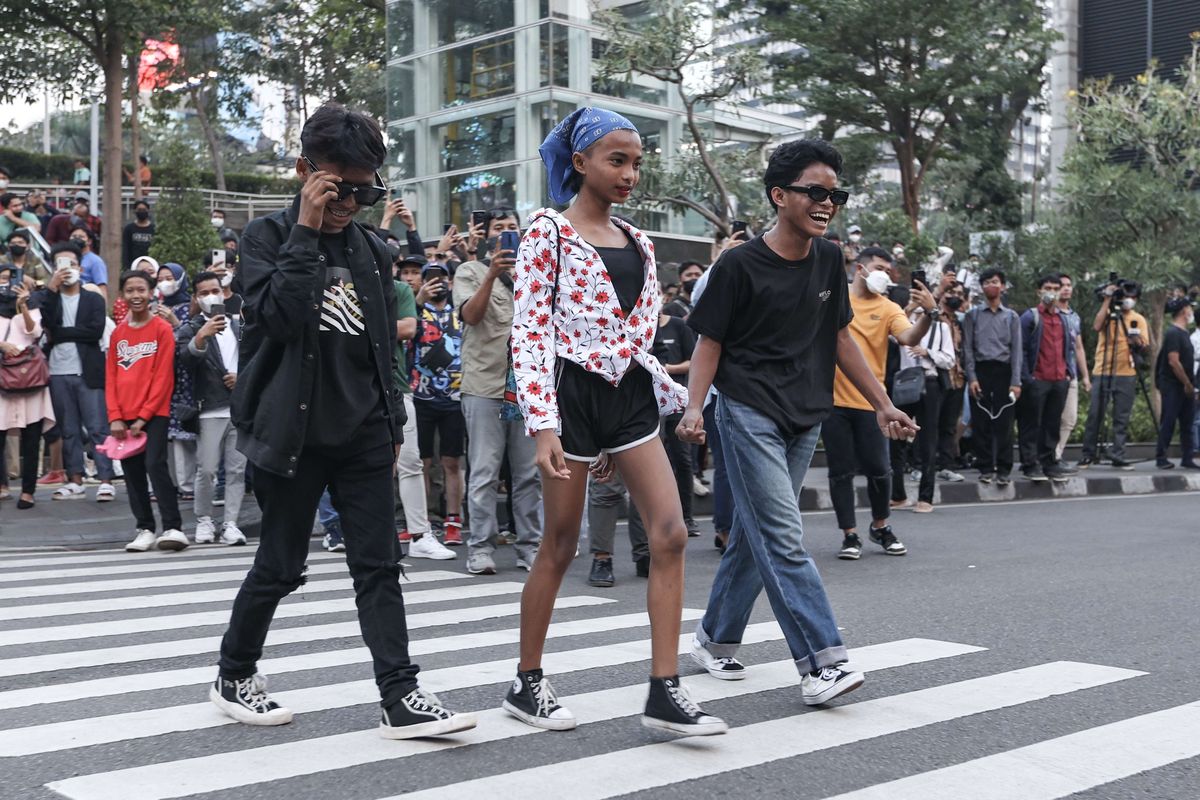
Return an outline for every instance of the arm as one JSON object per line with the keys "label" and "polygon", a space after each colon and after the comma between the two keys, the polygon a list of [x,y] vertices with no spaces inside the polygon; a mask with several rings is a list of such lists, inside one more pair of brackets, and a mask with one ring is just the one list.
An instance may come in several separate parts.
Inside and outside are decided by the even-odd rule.
{"label": "arm", "polygon": [[935,366],[940,369],[952,369],[956,359],[953,344],[952,335],[946,322],[938,322],[934,333],[930,334],[931,341],[936,338],[937,348],[928,351],[928,356]]}
{"label": "arm", "polygon": [[415,317],[408,317],[397,321],[396,329],[397,333],[397,341],[402,342],[409,341],[415,338],[417,329],[417,321]]}
{"label": "arm", "polygon": [[[74,326],[59,326],[52,329],[52,336],[55,344],[70,342],[78,342],[98,344],[103,335],[105,324],[104,310],[102,301],[98,304],[93,313],[83,314],[85,295],[81,293],[80,312],[76,321],[81,323]],[[58,293],[50,292],[45,292],[46,297],[52,295],[57,299],[50,302],[57,302]]]}
{"label": "arm", "polygon": [[410,287],[403,283],[395,283],[394,287],[396,295],[396,301],[395,305],[397,317],[396,330],[398,342],[404,342],[414,339],[417,334],[417,312],[414,297]]}
{"label": "arm", "polygon": [[461,319],[466,325],[475,326],[483,321],[499,271],[494,263],[484,271],[482,277],[478,273],[478,268],[473,266],[456,274],[454,285],[454,301],[460,312]]}
{"label": "arm", "polygon": [[316,229],[299,224],[293,227],[287,240],[276,249],[263,239],[262,230],[269,222],[255,220],[246,228],[241,249],[241,269],[246,305],[255,309],[255,320],[262,324],[266,336],[279,341],[289,341],[302,335],[312,317],[319,313],[319,308],[314,308],[312,300],[323,277],[321,254],[318,247],[319,233]]}
{"label": "arm", "polygon": [[555,326],[550,312],[556,270],[557,236],[553,223],[547,218],[536,221],[522,241],[517,258],[514,280],[514,314],[512,327],[513,367],[517,383],[517,397],[525,422],[527,433],[531,436],[542,430],[555,431],[559,418],[554,382],[555,348]]}
{"label": "arm", "polygon": [[964,363],[964,369],[968,382],[977,383],[974,341],[975,335],[975,319],[973,313],[969,312],[965,316],[962,323]]}
{"label": "arm", "polygon": [[703,405],[715,376],[722,352],[722,344],[707,336],[701,335],[696,344],[690,360],[690,372],[688,390],[689,402],[682,419],[676,429],[677,434],[682,440],[699,444],[704,443],[706,436],[703,426]]}
{"label": "arm", "polygon": [[933,297],[925,286],[916,281],[911,293],[911,302],[920,307],[923,311],[916,323],[907,329],[894,335],[898,343],[903,346],[919,346],[931,326],[932,320],[930,313],[937,306]]}
{"label": "arm", "polygon": [[115,343],[111,343],[106,356],[105,373],[106,371],[105,392],[107,413],[109,422],[123,421],[119,405],[117,389],[118,373],[116,361],[117,357]]}
{"label": "arm", "polygon": [[847,327],[843,327],[838,331],[836,363],[838,367],[876,411],[878,425],[888,439],[911,439],[919,430],[918,426],[904,413],[894,406],[883,387],[875,377]]}
{"label": "arm", "polygon": [[1085,386],[1085,390],[1090,390],[1090,383],[1091,383],[1086,354],[1083,344],[1082,336],[1076,336],[1074,344],[1076,357],[1077,375],[1081,383]]}
{"label": "arm", "polygon": [[1111,294],[1106,294],[1096,315],[1093,322],[1093,327],[1096,332],[1101,332],[1103,329],[1110,312],[1111,300]]}
{"label": "arm", "polygon": [[408,249],[410,255],[417,254],[424,255],[424,249],[423,240],[415,227],[405,230],[405,236]]}
{"label": "arm", "polygon": [[1183,385],[1185,391],[1189,396],[1194,391],[1191,380],[1187,375],[1180,360],[1179,352],[1175,350],[1168,353],[1168,363],[1171,370],[1178,381]]}
{"label": "arm", "polygon": [[198,325],[202,318],[198,316],[178,328],[175,333],[176,341],[176,359],[186,367],[193,368],[203,362],[206,355],[208,339],[203,333],[203,325]]}
{"label": "arm", "polygon": [[137,412],[137,419],[148,421],[153,418],[160,407],[169,401],[174,389],[174,359],[175,347],[174,334],[169,325],[158,325],[158,350],[153,362],[153,371],[150,381],[150,389],[141,408]]}

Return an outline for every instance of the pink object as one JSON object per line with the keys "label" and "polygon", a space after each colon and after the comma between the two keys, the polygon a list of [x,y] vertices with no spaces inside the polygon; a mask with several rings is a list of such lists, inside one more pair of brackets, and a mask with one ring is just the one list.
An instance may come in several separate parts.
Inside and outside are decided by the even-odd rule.
{"label": "pink object", "polygon": [[110,435],[106,437],[105,441],[96,448],[114,460],[120,460],[135,456],[144,451],[147,443],[147,437],[145,433],[137,435],[129,432],[125,439],[118,439]]}

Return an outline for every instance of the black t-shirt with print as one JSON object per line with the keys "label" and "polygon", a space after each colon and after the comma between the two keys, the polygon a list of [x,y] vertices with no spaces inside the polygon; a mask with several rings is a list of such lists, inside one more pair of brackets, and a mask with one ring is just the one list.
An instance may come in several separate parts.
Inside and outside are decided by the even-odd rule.
{"label": "black t-shirt with print", "polygon": [[319,328],[317,361],[305,442],[305,447],[338,447],[344,445],[365,425],[385,426],[383,393],[373,359],[357,288],[344,256],[345,234],[332,235],[322,234],[319,245],[325,260],[324,292]]}
{"label": "black t-shirt with print", "polygon": [[725,396],[754,408],[777,424],[785,435],[796,435],[825,420],[833,405],[833,387],[838,331],[850,323],[852,316],[841,248],[825,239],[814,239],[808,257],[798,261],[787,261],[774,252],[760,236],[741,246],[725,252],[712,269],[705,291],[688,319],[688,326],[723,346],[714,384]]}
{"label": "black t-shirt with print", "polygon": [[[666,323],[657,327],[651,351],[653,356],[664,365],[680,364],[691,359],[695,343],[695,336],[683,320],[675,317],[670,317]],[[687,373],[672,375],[675,381],[683,385],[687,384]]]}

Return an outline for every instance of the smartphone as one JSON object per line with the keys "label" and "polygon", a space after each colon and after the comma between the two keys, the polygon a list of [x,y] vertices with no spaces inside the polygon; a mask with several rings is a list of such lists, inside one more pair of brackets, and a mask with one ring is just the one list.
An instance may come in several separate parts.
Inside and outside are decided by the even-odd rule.
{"label": "smartphone", "polygon": [[226,258],[226,252],[223,248],[219,249],[211,249],[212,261],[212,267],[217,268],[225,266]]}
{"label": "smartphone", "polygon": [[731,227],[731,234],[744,233],[748,233],[748,222],[743,220],[733,220]]}
{"label": "smartphone", "polygon": [[918,282],[923,286],[928,287],[926,272],[924,269],[914,269],[911,274],[913,285],[914,287]]}
{"label": "smartphone", "polygon": [[212,306],[209,317],[213,317],[224,316],[225,312],[225,305],[222,303],[217,303]]}
{"label": "smartphone", "polygon": [[9,286],[10,292],[23,285],[24,272],[23,268],[14,267],[11,271]]}
{"label": "smartphone", "polygon": [[487,232],[486,227],[488,222],[489,214],[486,210],[473,210],[471,213],[471,225],[483,227],[485,236]]}
{"label": "smartphone", "polygon": [[500,249],[510,251],[515,255],[519,249],[520,241],[520,234],[516,231],[503,231],[500,235]]}

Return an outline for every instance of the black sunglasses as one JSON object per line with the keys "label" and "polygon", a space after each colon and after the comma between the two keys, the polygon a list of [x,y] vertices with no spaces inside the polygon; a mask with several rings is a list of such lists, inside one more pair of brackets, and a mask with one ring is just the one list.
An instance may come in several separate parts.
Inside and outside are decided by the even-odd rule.
{"label": "black sunglasses", "polygon": [[[377,170],[374,176],[376,182],[375,185],[356,185],[343,182],[337,183],[336,188],[339,201],[349,196],[353,195],[356,203],[360,206],[366,207],[375,205],[387,195],[387,188]],[[312,172],[320,171],[317,166],[308,156],[301,156]]]}
{"label": "black sunglasses", "polygon": [[807,195],[812,201],[820,203],[828,199],[835,205],[845,205],[848,201],[850,194],[845,190],[830,190],[821,186],[806,186],[782,185],[778,188],[788,191]]}

